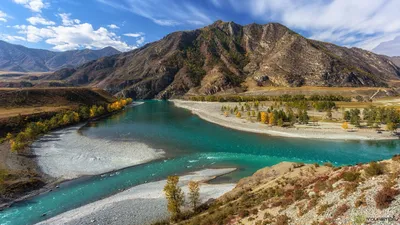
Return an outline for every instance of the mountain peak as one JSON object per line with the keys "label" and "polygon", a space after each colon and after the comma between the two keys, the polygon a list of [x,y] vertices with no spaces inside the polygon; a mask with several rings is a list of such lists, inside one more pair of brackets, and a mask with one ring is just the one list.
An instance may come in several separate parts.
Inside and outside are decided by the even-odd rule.
{"label": "mountain peak", "polygon": [[47,50],[27,48],[25,46],[13,44],[0,40],[0,70],[9,71],[32,72],[43,72],[61,69],[67,67],[74,67],[82,64],[105,56],[109,56],[121,53],[121,52],[110,46],[103,49],[95,50],[87,49],[66,51],[64,52],[55,52]]}

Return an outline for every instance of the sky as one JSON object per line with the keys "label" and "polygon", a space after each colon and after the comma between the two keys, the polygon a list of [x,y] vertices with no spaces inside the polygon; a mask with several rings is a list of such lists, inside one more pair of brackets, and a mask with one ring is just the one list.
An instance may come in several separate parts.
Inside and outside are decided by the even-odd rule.
{"label": "sky", "polygon": [[254,23],[265,24],[271,22],[279,22],[305,37],[329,42],[348,47],[357,47],[392,56],[400,56],[400,0],[223,0],[0,0],[0,40],[35,48],[49,49],[55,51],[62,51],[86,48],[95,49],[111,46],[121,51],[129,51],[162,38],[169,33],[176,31],[197,29],[208,25],[217,20],[230,21],[243,25]]}

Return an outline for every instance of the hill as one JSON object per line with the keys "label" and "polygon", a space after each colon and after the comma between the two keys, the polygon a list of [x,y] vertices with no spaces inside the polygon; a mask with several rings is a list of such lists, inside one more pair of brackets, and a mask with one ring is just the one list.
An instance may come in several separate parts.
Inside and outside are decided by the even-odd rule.
{"label": "hill", "polygon": [[249,80],[256,81],[259,86],[283,86],[287,87],[306,86],[343,86],[347,87],[370,86],[387,86],[387,81],[400,79],[400,69],[385,56],[378,55],[358,48],[347,48],[328,43],[307,39],[280,24],[272,23],[263,25],[253,24],[243,26],[230,22],[217,21],[213,24],[197,30],[177,32],[168,35],[159,41],[151,43],[133,51],[100,59],[86,63],[74,69],[64,69],[47,76],[43,79],[54,80],[60,79],[73,85],[89,85],[102,88],[114,94],[126,95],[137,99],[160,98],[167,98],[183,95],[187,93],[196,94],[211,94],[246,90],[246,84]]}
{"label": "hill", "polygon": [[400,56],[393,56],[395,57],[391,57],[392,62],[395,64],[399,67],[400,67]]}
{"label": "hill", "polygon": [[285,162],[259,170],[253,176],[242,179],[233,190],[209,205],[204,205],[191,219],[178,223],[195,225],[210,224],[368,224],[380,219],[387,219],[385,224],[396,224],[399,220],[400,191],[399,186],[400,156],[394,156],[391,160],[333,168],[329,163],[323,166],[298,163]]}
{"label": "hill", "polygon": [[81,50],[75,50],[63,52],[56,52],[45,50],[28,48],[20,45],[14,45],[0,40],[0,70],[8,71],[29,72],[42,72],[53,71],[68,67],[75,67],[82,64],[105,56],[109,56],[120,53],[119,51],[111,47],[107,47],[99,50],[91,50],[87,49]]}

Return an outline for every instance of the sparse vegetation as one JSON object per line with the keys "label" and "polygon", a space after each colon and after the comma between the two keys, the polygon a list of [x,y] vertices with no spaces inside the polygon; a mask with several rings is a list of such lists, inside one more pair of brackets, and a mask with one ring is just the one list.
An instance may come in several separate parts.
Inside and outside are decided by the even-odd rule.
{"label": "sparse vegetation", "polygon": [[380,163],[374,162],[370,162],[369,165],[364,170],[367,176],[375,176],[384,174],[384,166]]}
{"label": "sparse vegetation", "polygon": [[397,189],[392,188],[384,186],[375,196],[374,199],[376,203],[376,207],[381,210],[389,207],[391,203],[394,199],[394,197],[400,194],[400,191]]}

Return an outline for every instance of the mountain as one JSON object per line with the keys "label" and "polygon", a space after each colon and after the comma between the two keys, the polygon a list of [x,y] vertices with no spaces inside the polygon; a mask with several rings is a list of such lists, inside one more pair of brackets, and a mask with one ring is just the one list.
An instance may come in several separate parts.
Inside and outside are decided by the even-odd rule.
{"label": "mountain", "polygon": [[396,65],[399,67],[400,67],[400,56],[393,56],[395,57],[390,57],[391,61]]}
{"label": "mountain", "polygon": [[108,47],[98,50],[91,50],[87,49],[81,50],[75,50],[63,52],[54,52],[46,50],[28,48],[20,45],[15,45],[0,40],[0,70],[24,72],[42,72],[59,70],[59,69],[67,67],[75,67],[79,65],[105,56],[109,56],[121,53],[112,47]]}
{"label": "mountain", "polygon": [[245,86],[250,82],[256,82],[260,85],[269,85],[293,87],[302,86],[387,86],[387,80],[398,80],[400,76],[400,68],[395,65],[385,56],[378,55],[358,48],[347,48],[328,43],[307,39],[278,23],[271,23],[263,25],[253,24],[243,26],[230,22],[217,21],[211,25],[197,30],[176,32],[170,34],[158,41],[146,45],[133,51],[99,59],[84,64],[74,69],[64,69],[44,78],[47,79],[59,78],[74,85],[89,85],[102,88],[112,93],[129,96],[137,99],[158,98],[167,98],[183,95],[187,93],[198,94],[213,94]]}

